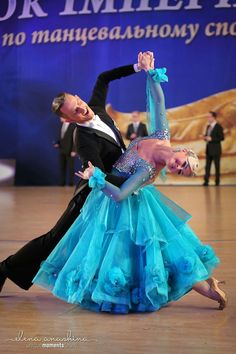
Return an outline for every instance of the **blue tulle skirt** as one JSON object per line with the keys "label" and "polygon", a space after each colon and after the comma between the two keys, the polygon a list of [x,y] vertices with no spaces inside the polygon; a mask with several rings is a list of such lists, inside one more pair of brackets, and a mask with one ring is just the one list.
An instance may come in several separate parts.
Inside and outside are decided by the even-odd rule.
{"label": "blue tulle skirt", "polygon": [[33,282],[49,290],[56,296],[66,301],[94,311],[104,311],[114,313],[145,312],[158,310],[170,302],[179,299],[189,291],[196,282],[209,278],[213,270],[219,262],[211,246],[202,244],[186,222],[192,217],[181,208],[162,194],[154,186],[150,185],[141,189],[138,193],[133,195],[121,202],[115,202],[100,191],[92,190],[79,216],[49,256],[42,264]]}

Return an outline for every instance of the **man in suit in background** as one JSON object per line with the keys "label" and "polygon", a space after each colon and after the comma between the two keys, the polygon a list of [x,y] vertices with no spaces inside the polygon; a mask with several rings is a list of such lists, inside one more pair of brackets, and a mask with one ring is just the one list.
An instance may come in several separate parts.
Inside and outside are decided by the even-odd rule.
{"label": "man in suit in background", "polygon": [[217,116],[216,112],[210,111],[208,115],[208,125],[205,134],[203,138],[206,142],[206,161],[204,181],[204,186],[208,186],[209,180],[212,161],[214,161],[215,167],[215,185],[218,186],[220,185],[220,167],[221,147],[221,143],[224,139],[224,134],[222,126],[217,122]]}
{"label": "man in suit in background", "polygon": [[67,171],[68,169],[69,185],[72,187],[74,179],[74,174],[76,150],[74,143],[74,132],[77,125],[66,122],[64,118],[60,117],[60,120],[62,124],[60,131],[60,136],[58,140],[54,145],[54,147],[59,149],[60,176],[60,185],[65,187],[66,183]]}
{"label": "man in suit in background", "polygon": [[[119,187],[125,179],[111,174],[112,166],[126,148],[119,131],[116,127],[113,120],[108,115],[105,109],[106,100],[108,92],[109,83],[114,80],[134,74],[136,72],[147,68],[142,63],[143,55],[150,63],[149,67],[153,69],[153,54],[149,52],[139,54],[139,63],[137,64],[124,66],[105,72],[99,75],[95,84],[92,95],[87,105],[79,96],[67,93],[63,93],[56,96],[53,101],[52,110],[60,117],[65,118],[67,122],[73,122],[77,123],[77,150],[84,169],[88,166],[88,161],[91,161],[93,165],[99,167],[102,171],[106,172],[106,179]],[[54,227],[47,233],[29,242],[14,254],[10,256],[0,263],[0,293],[7,277],[21,288],[27,290],[32,286],[32,281],[39,269],[41,262],[45,260],[78,216],[83,205],[90,191],[87,180],[81,180],[77,192],[69,203],[67,208]]]}
{"label": "man in suit in background", "polygon": [[132,123],[128,125],[127,131],[126,134],[126,139],[130,140],[131,141],[137,138],[138,137],[143,137],[148,135],[147,128],[145,124],[140,121],[140,113],[139,111],[135,111],[131,113],[132,119]]}

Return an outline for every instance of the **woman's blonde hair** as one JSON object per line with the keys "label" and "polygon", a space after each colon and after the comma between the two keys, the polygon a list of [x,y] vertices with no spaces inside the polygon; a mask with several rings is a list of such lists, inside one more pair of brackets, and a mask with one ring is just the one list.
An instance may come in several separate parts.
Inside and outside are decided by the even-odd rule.
{"label": "woman's blonde hair", "polygon": [[197,171],[199,167],[199,160],[197,154],[192,150],[187,148],[181,147],[177,147],[179,148],[174,148],[173,152],[180,152],[182,151],[186,153],[187,161],[191,171],[191,175],[189,176],[195,176]]}

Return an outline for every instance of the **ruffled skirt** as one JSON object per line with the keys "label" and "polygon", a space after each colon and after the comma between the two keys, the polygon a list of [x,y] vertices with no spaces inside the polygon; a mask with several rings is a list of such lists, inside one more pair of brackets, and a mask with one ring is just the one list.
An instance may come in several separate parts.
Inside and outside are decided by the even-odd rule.
{"label": "ruffled skirt", "polygon": [[186,222],[192,217],[181,208],[162,194],[153,186],[146,186],[137,193],[120,202],[115,202],[100,191],[92,190],[79,216],[46,260],[42,264],[33,282],[49,290],[56,296],[66,301],[94,311],[104,311],[114,313],[143,312],[158,310],[170,302],[179,299],[189,291],[196,282],[209,278],[213,270],[219,262],[211,246],[202,244]]}

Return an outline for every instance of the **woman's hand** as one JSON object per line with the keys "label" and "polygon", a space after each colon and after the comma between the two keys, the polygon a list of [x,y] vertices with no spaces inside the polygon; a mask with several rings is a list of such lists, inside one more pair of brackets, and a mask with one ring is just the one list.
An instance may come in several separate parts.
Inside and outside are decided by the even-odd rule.
{"label": "woman's hand", "polygon": [[89,160],[88,165],[89,167],[84,170],[83,172],[81,171],[80,170],[77,174],[77,172],[74,174],[81,178],[87,180],[92,176],[93,176],[94,170],[95,168]]}

